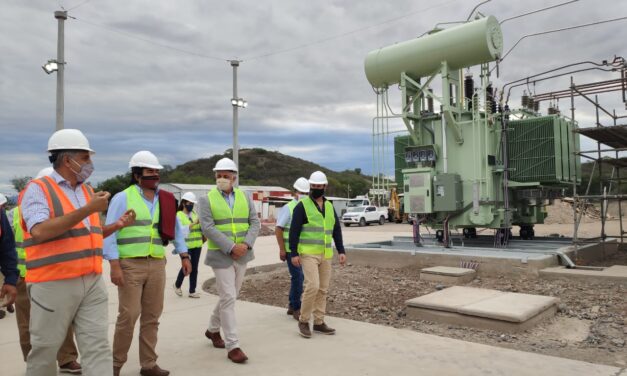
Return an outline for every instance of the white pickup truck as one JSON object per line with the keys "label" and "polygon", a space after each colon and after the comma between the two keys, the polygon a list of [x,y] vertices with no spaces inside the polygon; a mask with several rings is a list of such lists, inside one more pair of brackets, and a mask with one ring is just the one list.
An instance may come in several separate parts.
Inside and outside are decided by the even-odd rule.
{"label": "white pickup truck", "polygon": [[356,207],[349,207],[344,215],[342,216],[341,221],[347,228],[352,224],[357,224],[362,227],[371,223],[378,223],[382,226],[385,222],[388,214],[386,209],[379,209],[374,206],[360,206]]}

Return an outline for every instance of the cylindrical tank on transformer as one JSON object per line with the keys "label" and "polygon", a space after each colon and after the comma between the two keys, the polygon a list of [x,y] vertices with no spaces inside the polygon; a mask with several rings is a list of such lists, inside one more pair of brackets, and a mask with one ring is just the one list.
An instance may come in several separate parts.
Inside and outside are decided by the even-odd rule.
{"label": "cylindrical tank on transformer", "polygon": [[399,43],[371,51],[365,59],[365,73],[370,84],[375,87],[382,87],[399,83],[401,74],[403,72],[415,79],[433,74],[440,67],[442,62],[446,61],[450,69],[459,69],[493,61],[502,55],[503,45],[503,39],[500,26],[495,17],[491,16],[436,32],[411,40]]}

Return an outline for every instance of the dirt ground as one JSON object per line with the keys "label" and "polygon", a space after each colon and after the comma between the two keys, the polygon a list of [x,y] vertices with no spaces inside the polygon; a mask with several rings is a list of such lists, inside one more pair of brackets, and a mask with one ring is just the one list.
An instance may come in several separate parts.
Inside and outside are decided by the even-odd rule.
{"label": "dirt ground", "polygon": [[[599,285],[573,281],[545,281],[527,277],[507,278],[503,276],[477,279],[468,286],[559,297],[561,302],[557,316],[529,331],[513,335],[489,330],[475,329],[410,319],[405,316],[405,300],[433,292],[442,287],[436,283],[419,281],[419,271],[411,268],[395,269],[355,266],[350,264],[343,268],[335,265],[328,302],[328,315],[377,324],[409,329],[420,332],[502,347],[591,362],[623,367],[627,366],[627,287]],[[245,281],[240,295],[243,300],[282,307],[286,307],[289,284],[289,275],[286,267],[281,267],[273,271],[250,275]],[[286,314],[286,325],[292,325],[296,331],[296,323]]]}

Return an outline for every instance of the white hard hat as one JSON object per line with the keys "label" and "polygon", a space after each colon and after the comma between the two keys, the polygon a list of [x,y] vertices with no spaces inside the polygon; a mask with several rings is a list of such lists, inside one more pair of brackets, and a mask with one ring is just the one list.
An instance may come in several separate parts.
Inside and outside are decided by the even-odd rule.
{"label": "white hard hat", "polygon": [[296,190],[302,193],[308,193],[310,188],[308,180],[304,177],[300,177],[294,182],[293,186]]}
{"label": "white hard hat", "polygon": [[95,152],[90,147],[88,140],[80,130],[76,129],[61,129],[52,134],[48,142],[48,151],[65,150],[83,150],[91,152]]}
{"label": "white hard hat", "polygon": [[0,205],[3,205],[8,201],[6,196],[4,194],[0,193]]}
{"label": "white hard hat", "polygon": [[314,171],[311,175],[309,179],[309,184],[328,184],[328,181],[326,176],[323,172],[319,171]]}
{"label": "white hard hat", "polygon": [[233,160],[232,160],[228,158],[223,158],[218,161],[213,169],[213,171],[229,171],[238,172],[238,169]]}
{"label": "white hard hat", "polygon": [[190,192],[186,192],[182,197],[182,200],[185,200],[195,204],[197,203],[197,199],[194,193]]}
{"label": "white hard hat", "polygon": [[155,169],[163,169],[163,166],[159,162],[157,158],[154,154],[149,151],[139,151],[132,156],[129,162],[129,168],[138,167],[148,168]]}
{"label": "white hard hat", "polygon": [[52,167],[48,167],[41,169],[37,174],[35,178],[36,179],[38,179],[46,176],[50,176],[54,170]]}

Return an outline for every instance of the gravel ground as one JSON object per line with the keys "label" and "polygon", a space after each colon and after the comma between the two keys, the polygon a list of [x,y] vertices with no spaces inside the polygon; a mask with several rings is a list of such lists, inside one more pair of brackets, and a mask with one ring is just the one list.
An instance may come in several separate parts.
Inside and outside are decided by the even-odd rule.
{"label": "gravel ground", "polygon": [[[557,317],[541,324],[532,330],[514,335],[495,331],[468,328],[409,319],[405,315],[405,300],[436,291],[437,283],[419,281],[419,271],[413,268],[393,269],[349,265],[343,268],[335,266],[328,303],[328,315],[406,329],[474,342],[519,350],[622,367],[627,367],[627,288],[615,285],[598,285],[577,281],[546,281],[524,276],[512,278],[501,276],[477,279],[468,286],[559,297],[561,302]],[[241,299],[281,307],[286,307],[289,284],[289,276],[286,266],[270,272],[254,274],[247,277],[242,290]],[[622,253],[616,260],[625,264],[627,253]],[[296,325],[286,314],[286,325]]]}

